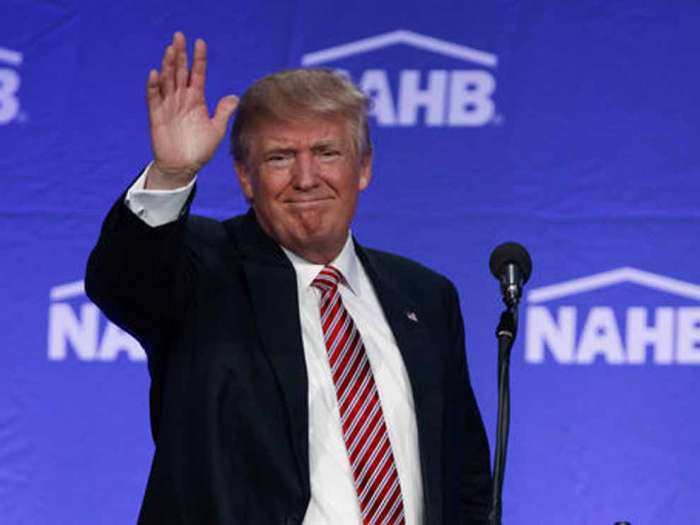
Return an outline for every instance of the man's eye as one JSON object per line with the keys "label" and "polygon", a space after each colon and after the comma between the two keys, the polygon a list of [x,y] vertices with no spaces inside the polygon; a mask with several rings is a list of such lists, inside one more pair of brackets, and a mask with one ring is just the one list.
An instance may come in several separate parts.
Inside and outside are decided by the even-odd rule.
{"label": "man's eye", "polygon": [[321,152],[320,153],[321,158],[326,159],[331,159],[340,156],[340,151],[336,150],[325,150]]}
{"label": "man's eye", "polygon": [[275,165],[279,165],[287,163],[292,159],[291,155],[281,154],[270,154],[266,159],[267,162]]}

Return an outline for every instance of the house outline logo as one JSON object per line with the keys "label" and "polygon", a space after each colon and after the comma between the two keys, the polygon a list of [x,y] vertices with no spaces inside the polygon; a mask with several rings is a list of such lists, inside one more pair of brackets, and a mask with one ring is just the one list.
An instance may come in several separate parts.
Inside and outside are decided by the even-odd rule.
{"label": "house outline logo", "polygon": [[63,301],[85,295],[84,281],[80,280],[77,281],[66,283],[51,288],[50,293],[50,297],[51,301]]}
{"label": "house outline logo", "polygon": [[396,45],[403,44],[412,47],[488,67],[495,68],[499,62],[496,55],[490,53],[407,30],[396,30],[371,37],[357,40],[344,44],[305,54],[302,57],[302,66],[315,66],[326,63]]}
{"label": "house outline logo", "polygon": [[700,302],[700,285],[630,267],[621,267],[615,269],[536,288],[527,293],[525,361],[531,364],[541,364],[547,361],[568,365],[589,365],[599,362],[614,365],[642,365],[647,363],[661,365],[700,365],[700,306],[670,306],[660,303],[653,307],[603,304],[591,306],[586,311],[573,300],[557,307],[550,307],[544,304],[621,284],[631,284],[690,300]]}
{"label": "house outline logo", "polygon": [[[14,69],[7,67],[0,67],[0,125],[8,124],[15,120],[25,121],[27,118],[20,110],[20,103],[17,94],[21,84],[19,73]],[[0,47],[0,66],[7,65],[18,68],[22,65],[24,57],[22,53],[4,47]]]}
{"label": "house outline logo", "polygon": [[22,53],[8,49],[9,48],[0,47],[0,63],[5,63],[13,66],[18,67],[22,64],[23,58]]}
{"label": "house outline logo", "polygon": [[123,356],[129,361],[140,362],[146,359],[145,352],[136,339],[104,317],[97,306],[89,300],[85,293],[84,280],[69,282],[52,287],[49,292],[50,303],[48,312],[47,353],[48,360],[54,362],[72,359],[89,362],[112,362]]}
{"label": "house outline logo", "polygon": [[694,300],[700,301],[700,286],[680,280],[630,267],[619,268],[534,289],[529,291],[527,295],[528,303],[535,304],[546,302],[624,283],[636,284],[644,287]]}
{"label": "house outline logo", "polygon": [[444,69],[444,67],[426,70],[411,68],[390,71],[388,67],[396,68],[395,64],[387,64],[383,67],[371,67],[354,75],[341,68],[337,69],[352,79],[372,101],[369,115],[381,127],[467,127],[476,128],[489,124],[503,124],[503,115],[497,115],[493,96],[496,88],[496,80],[492,71],[498,67],[498,57],[492,53],[403,29],[392,31],[303,54],[301,58],[301,65],[305,67],[327,66],[337,61],[399,45],[436,54],[471,64],[471,68]]}

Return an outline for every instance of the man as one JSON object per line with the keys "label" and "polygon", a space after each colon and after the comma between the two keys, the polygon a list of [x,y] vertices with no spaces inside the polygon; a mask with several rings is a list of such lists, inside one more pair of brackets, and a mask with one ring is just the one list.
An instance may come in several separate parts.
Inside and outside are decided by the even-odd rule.
{"label": "man", "polygon": [[247,215],[222,222],[189,216],[196,174],[214,153],[239,100],[225,96],[210,120],[203,97],[206,62],[205,42],[196,41],[192,69],[188,71],[184,35],[177,33],[165,53],[160,71],[149,73],[147,89],[154,160],[109,213],[88,264],[86,286],[88,294],[112,320],[136,336],[146,349],[151,380],[151,421],[155,453],[139,520],[143,524],[434,524],[487,523],[490,488],[488,445],[466,369],[462,320],[456,291],[447,279],[409,260],[359,246],[348,233],[358,195],[370,182],[372,153],[367,128],[367,100],[348,80],[326,70],[293,70],[272,75],[254,84],[242,97],[232,132],[232,151],[239,183],[252,208]]}

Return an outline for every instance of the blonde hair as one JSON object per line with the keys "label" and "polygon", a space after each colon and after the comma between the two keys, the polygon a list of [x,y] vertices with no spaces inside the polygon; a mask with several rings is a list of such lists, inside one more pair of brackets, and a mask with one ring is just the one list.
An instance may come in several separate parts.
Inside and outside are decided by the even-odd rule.
{"label": "blonde hair", "polygon": [[292,121],[313,117],[323,117],[342,116],[348,124],[358,159],[364,159],[372,150],[368,129],[367,116],[369,100],[348,78],[332,70],[319,68],[299,68],[274,73],[259,80],[249,87],[241,98],[231,132],[230,151],[235,161],[247,162],[251,143],[257,124],[264,119]]}

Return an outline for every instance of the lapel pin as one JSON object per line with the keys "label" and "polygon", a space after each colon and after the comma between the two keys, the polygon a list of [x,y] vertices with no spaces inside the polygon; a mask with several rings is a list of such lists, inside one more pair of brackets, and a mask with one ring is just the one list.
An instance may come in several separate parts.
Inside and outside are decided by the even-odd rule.
{"label": "lapel pin", "polygon": [[412,321],[414,322],[418,322],[418,320],[417,316],[415,312],[410,311],[406,313],[407,318]]}

